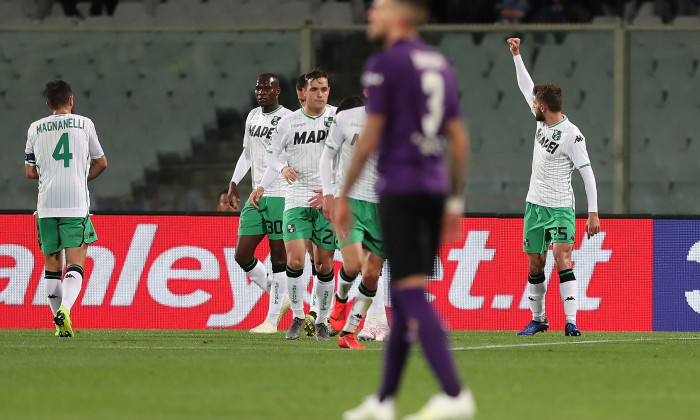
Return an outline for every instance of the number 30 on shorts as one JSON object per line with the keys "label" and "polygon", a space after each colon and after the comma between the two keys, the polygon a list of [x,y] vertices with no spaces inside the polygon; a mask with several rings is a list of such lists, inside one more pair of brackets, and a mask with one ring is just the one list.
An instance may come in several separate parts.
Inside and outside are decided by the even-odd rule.
{"label": "number 30 on shorts", "polygon": [[283,233],[282,226],[282,221],[280,220],[272,221],[266,220],[264,221],[265,225],[265,228],[266,234],[281,234]]}

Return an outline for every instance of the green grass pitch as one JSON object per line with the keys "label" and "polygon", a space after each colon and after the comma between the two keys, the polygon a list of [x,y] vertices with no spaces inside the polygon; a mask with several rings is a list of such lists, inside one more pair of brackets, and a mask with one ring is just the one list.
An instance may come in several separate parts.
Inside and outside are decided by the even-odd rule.
{"label": "green grass pitch", "polygon": [[[305,337],[295,342],[284,341],[283,330],[272,336],[252,335],[246,331],[220,330],[79,330],[74,339],[57,339],[50,330],[0,330],[0,419],[339,419],[343,410],[353,407],[377,388],[381,373],[382,343],[370,343],[366,351],[339,349],[336,341],[321,343]],[[450,337],[461,376],[472,389],[478,405],[477,419],[693,419],[700,413],[700,333],[616,333],[584,332],[583,337],[564,337],[562,331],[553,331],[531,337],[517,337],[514,332],[453,332]],[[420,352],[414,348],[401,388],[397,406],[400,417],[417,410],[438,388]]]}

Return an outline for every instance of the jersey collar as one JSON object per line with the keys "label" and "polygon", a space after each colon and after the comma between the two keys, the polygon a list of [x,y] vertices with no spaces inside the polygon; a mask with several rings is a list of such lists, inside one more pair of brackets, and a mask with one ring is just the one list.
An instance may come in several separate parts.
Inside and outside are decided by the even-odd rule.
{"label": "jersey collar", "polygon": [[552,128],[557,126],[566,121],[567,121],[568,117],[565,115],[564,114],[564,118],[560,121],[551,126],[546,127],[548,128]]}
{"label": "jersey collar", "polygon": [[323,116],[328,108],[324,108],[323,112],[317,116],[314,117],[309,115],[306,113],[305,112],[303,108],[300,109],[301,113],[305,116],[313,120],[315,120]]}
{"label": "jersey collar", "polygon": [[260,107],[261,109],[261,113],[263,116],[267,116],[271,115],[275,113],[284,107],[281,104],[278,108],[273,111],[269,113],[266,113],[262,111],[262,107]]}

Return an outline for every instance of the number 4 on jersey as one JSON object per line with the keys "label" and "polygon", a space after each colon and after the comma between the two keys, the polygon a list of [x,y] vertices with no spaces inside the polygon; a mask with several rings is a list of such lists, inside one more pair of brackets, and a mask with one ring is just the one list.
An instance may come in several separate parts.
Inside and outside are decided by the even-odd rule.
{"label": "number 4 on jersey", "polygon": [[70,161],[73,156],[69,149],[69,140],[68,133],[61,134],[61,136],[53,152],[52,156],[56,161],[63,160],[64,162],[64,167],[69,167]]}

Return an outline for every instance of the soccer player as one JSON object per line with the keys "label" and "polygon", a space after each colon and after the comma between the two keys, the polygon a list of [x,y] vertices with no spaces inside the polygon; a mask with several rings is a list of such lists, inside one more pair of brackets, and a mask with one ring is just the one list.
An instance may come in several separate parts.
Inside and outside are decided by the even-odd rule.
{"label": "soccer player", "polygon": [[[268,313],[265,320],[255,328],[251,329],[251,333],[275,333],[281,317],[290,306],[286,295],[286,252],[282,237],[282,215],[284,208],[284,194],[287,186],[282,178],[273,181],[253,207],[248,199],[241,211],[235,257],[236,261],[254,283],[269,294]],[[250,169],[252,177],[253,188],[259,185],[266,167],[265,162],[266,149],[270,138],[282,118],[292,112],[279,104],[280,87],[278,78],[272,74],[266,73],[259,75],[256,82],[255,93],[259,106],[250,111],[246,120],[243,144],[243,151],[235,167],[228,190],[228,199],[233,209],[237,211],[239,206],[239,194],[237,185]],[[263,264],[254,255],[255,250],[266,234],[269,242],[272,277]]]}
{"label": "soccer player", "polygon": [[[48,108],[52,111],[52,115],[34,122],[29,127],[25,152],[25,172],[28,179],[38,179],[37,226],[40,249],[45,257],[45,279],[48,298],[58,337],[74,337],[70,312],[81,291],[87,246],[98,239],[89,216],[89,195],[87,183],[101,174],[107,166],[107,160],[100,145],[93,122],[89,118],[73,114],[74,99],[70,85],[62,80],[55,80],[46,84],[44,94]],[[67,268],[62,281],[63,253],[64,248]]]}
{"label": "soccer player", "polygon": [[[338,286],[330,319],[332,329],[331,336],[340,331],[339,346],[344,348],[361,349],[366,348],[356,340],[355,331],[372,303],[377,291],[379,278],[385,257],[379,224],[378,199],[376,191],[377,174],[376,163],[376,156],[372,156],[359,177],[355,185],[347,196],[353,213],[353,226],[346,236],[339,236],[338,240],[343,257],[344,263],[339,272]],[[323,212],[325,217],[333,223],[334,192],[332,185],[333,174],[332,167],[336,155],[340,153],[340,168],[338,184],[343,185],[345,170],[349,165],[352,154],[365,122],[366,114],[363,101],[359,96],[351,96],[343,100],[337,110],[320,163],[320,174],[323,190]],[[348,308],[348,293],[354,281],[361,271],[362,277],[352,308]]]}
{"label": "soccer player", "polygon": [[[432,397],[419,413],[407,419],[460,419],[472,417],[476,409],[471,392],[461,384],[448,344],[446,333],[432,306],[425,298],[425,278],[431,272],[439,244],[441,228],[446,239],[454,237],[463,209],[463,198],[468,150],[468,137],[461,121],[455,74],[445,57],[419,39],[417,26],[428,19],[428,0],[375,0],[369,12],[368,37],[382,41],[384,50],[368,59],[362,80],[369,93],[365,128],[356,146],[343,189],[336,203],[335,223],[340,237],[347,235],[351,214],[347,197],[372,153],[378,148],[378,185],[380,223],[387,255],[391,268],[392,330],[386,347],[382,384],[378,393],[370,396],[359,406],[343,414],[343,419],[393,419],[395,415],[394,401],[412,342],[412,337],[419,339],[426,357],[442,388],[442,392]],[[449,159],[449,174],[443,161]]]}
{"label": "soccer player", "polygon": [[576,325],[578,286],[572,267],[571,255],[575,236],[574,196],[571,184],[571,175],[574,169],[578,169],[583,179],[588,203],[589,216],[586,225],[588,238],[600,232],[600,222],[598,217],[596,183],[586,148],[585,138],[580,131],[562,112],[562,92],[560,87],[553,83],[534,85],[519,52],[520,38],[509,38],[507,42],[514,58],[518,85],[537,121],[530,184],[527,196],[524,223],[524,250],[528,256],[529,276],[528,299],[534,319],[517,335],[532,335],[548,329],[549,324],[545,316],[545,306],[546,280],[544,271],[547,253],[551,242],[560,281],[560,293],[566,319],[565,336],[580,336],[581,332]]}
{"label": "soccer player", "polygon": [[[317,341],[327,341],[331,338],[326,324],[331,305],[334,284],[333,260],[335,245],[335,237],[331,225],[324,217],[321,210],[311,206],[310,200],[321,187],[318,171],[319,161],[335,112],[335,107],[326,107],[330,90],[327,74],[318,68],[306,74],[306,84],[303,90],[306,99],[303,107],[282,119],[271,139],[268,151],[268,167],[258,188],[251,195],[251,204],[255,206],[272,181],[281,173],[288,182],[283,219],[285,245],[287,254],[287,286],[294,318],[286,335],[287,340],[298,340],[305,325],[305,316],[303,306],[303,296],[304,286],[302,277],[307,243],[311,240],[316,246],[314,258],[317,274],[315,281],[318,312],[314,327]],[[282,162],[280,157],[284,151],[287,157],[287,163]]]}

